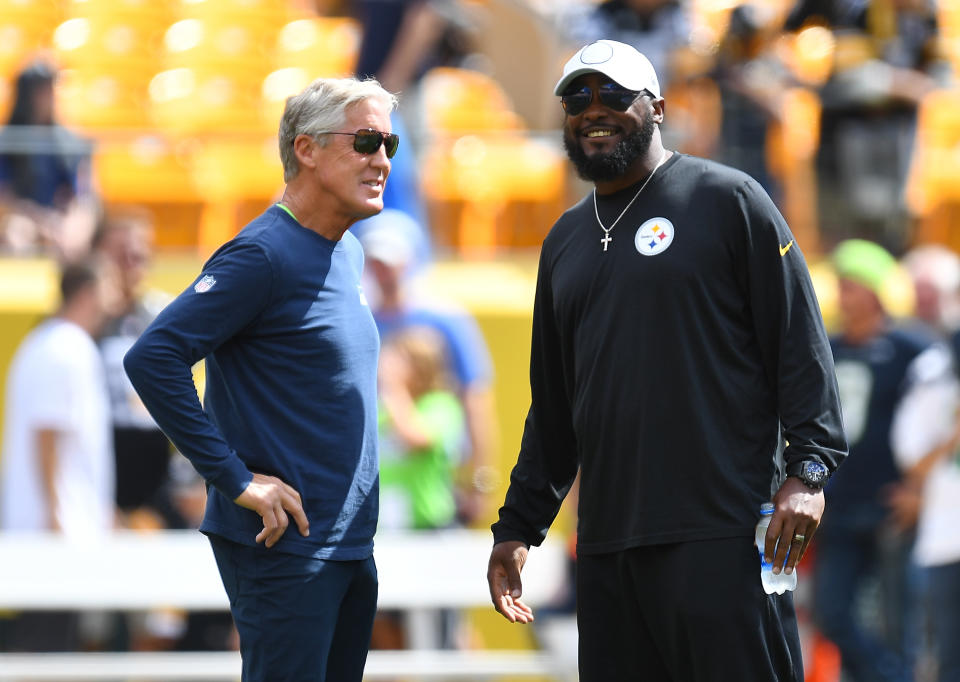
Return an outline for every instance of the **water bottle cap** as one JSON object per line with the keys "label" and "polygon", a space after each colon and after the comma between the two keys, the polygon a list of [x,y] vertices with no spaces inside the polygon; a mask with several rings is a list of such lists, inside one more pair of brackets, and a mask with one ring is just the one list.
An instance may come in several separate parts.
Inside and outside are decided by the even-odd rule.
{"label": "water bottle cap", "polygon": [[768,502],[761,505],[760,510],[761,515],[772,515],[774,511],[775,507],[773,503]]}

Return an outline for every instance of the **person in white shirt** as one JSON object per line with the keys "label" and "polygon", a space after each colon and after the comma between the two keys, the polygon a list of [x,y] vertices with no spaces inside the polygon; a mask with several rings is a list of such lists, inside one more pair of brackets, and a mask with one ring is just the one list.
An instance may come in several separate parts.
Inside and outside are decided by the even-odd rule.
{"label": "person in white shirt", "polygon": [[[61,274],[62,303],[54,315],[38,325],[25,337],[15,354],[7,374],[2,458],[0,462],[0,530],[8,533],[57,531],[71,538],[86,539],[109,531],[114,525],[114,469],[108,395],[101,357],[93,338],[119,298],[113,273],[105,263],[90,261],[65,266]],[[12,651],[43,651],[70,650],[79,645],[78,614],[69,612],[25,612],[0,621],[0,649]]]}
{"label": "person in white shirt", "polygon": [[[928,619],[938,682],[960,682],[960,650],[956,645],[960,631],[960,609],[956,608],[960,594],[960,534],[956,531],[960,520],[960,378],[954,373],[935,374],[940,380],[924,383],[922,391],[913,392],[894,421],[892,435],[903,445],[897,453],[897,463],[904,472],[904,484],[898,488],[892,498],[894,512],[902,525],[916,524],[915,562],[922,568]],[[954,251],[939,245],[927,245],[910,250],[903,258],[903,264],[913,280],[916,288],[915,317],[949,340],[955,372],[960,359],[960,258]]]}
{"label": "person in white shirt", "polygon": [[117,299],[116,285],[105,264],[86,262],[65,266],[61,279],[62,304],[56,313],[29,333],[17,350],[8,372],[0,496],[0,528],[6,531],[60,531],[76,537],[109,530],[114,525],[114,474],[108,398],[102,360],[93,339]]}

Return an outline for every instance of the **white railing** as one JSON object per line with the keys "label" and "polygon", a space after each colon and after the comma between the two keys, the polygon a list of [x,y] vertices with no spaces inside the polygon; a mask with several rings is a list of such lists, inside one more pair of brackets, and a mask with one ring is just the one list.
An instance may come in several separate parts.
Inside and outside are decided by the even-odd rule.
{"label": "white railing", "polygon": [[[140,610],[175,607],[190,610],[215,610],[229,608],[207,539],[195,531],[121,532],[101,538],[79,541],[48,534],[0,534],[0,609]],[[375,552],[379,577],[379,607],[407,611],[411,650],[370,652],[364,679],[459,680],[532,676],[576,679],[567,664],[548,654],[534,651],[446,651],[433,649],[432,611],[443,608],[465,608],[490,605],[485,576],[491,541],[489,531],[453,530],[424,533],[405,533],[377,536]],[[106,682],[132,679],[171,682],[178,680],[239,680],[240,660],[236,652],[0,654],[0,682],[79,680]],[[532,550],[524,572],[525,599],[532,604],[547,602],[561,588],[564,577],[563,548],[550,542]]]}

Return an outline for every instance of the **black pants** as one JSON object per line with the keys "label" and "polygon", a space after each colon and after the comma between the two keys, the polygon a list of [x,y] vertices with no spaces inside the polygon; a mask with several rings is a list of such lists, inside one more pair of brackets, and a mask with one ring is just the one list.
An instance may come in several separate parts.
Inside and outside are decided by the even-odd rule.
{"label": "black pants", "polygon": [[760,584],[758,554],[750,537],[639,547],[612,554],[578,556],[577,605],[579,636],[580,682],[803,682],[803,670],[799,638],[791,593],[766,596]]}

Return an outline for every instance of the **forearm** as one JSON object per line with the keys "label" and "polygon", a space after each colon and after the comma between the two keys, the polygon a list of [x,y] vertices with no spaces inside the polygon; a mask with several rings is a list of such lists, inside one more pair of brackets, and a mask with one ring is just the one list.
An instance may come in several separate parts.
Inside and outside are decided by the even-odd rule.
{"label": "forearm", "polygon": [[394,434],[402,441],[405,447],[411,450],[419,450],[429,447],[432,443],[430,435],[420,422],[412,396],[406,390],[384,387],[381,391],[381,403],[385,410]]}
{"label": "forearm", "polygon": [[154,420],[206,481],[221,491],[230,499],[238,498],[252,478],[252,474],[214,426],[202,409],[191,372],[191,360],[156,338],[164,334],[158,331],[148,337],[149,331],[128,352],[124,360],[124,366],[131,381]]}
{"label": "forearm", "polygon": [[58,445],[59,433],[51,429],[40,429],[35,432],[35,443],[42,487],[47,510],[48,529],[56,531],[61,530],[57,510],[59,506],[59,498],[56,480],[59,463]]}
{"label": "forearm", "polygon": [[464,394],[463,402],[470,445],[470,467],[474,469],[493,466],[496,461],[495,439],[499,432],[492,391],[489,386],[485,386],[468,389]]}
{"label": "forearm", "polygon": [[493,525],[494,541],[521,540],[529,545],[540,545],[544,539],[576,477],[578,464],[572,438],[566,445],[559,439],[554,438],[556,429],[542,437],[534,424],[533,410],[528,416],[518,461],[511,473],[510,482],[503,505],[499,511],[499,521]]}
{"label": "forearm", "polygon": [[906,483],[914,486],[918,489],[921,488],[933,469],[943,460],[954,454],[960,446],[960,424],[949,440],[934,448],[904,471],[904,478]]}
{"label": "forearm", "polygon": [[384,87],[393,93],[403,90],[411,80],[423,59],[428,54],[443,31],[445,20],[426,2],[420,2],[412,7],[406,12],[396,40],[378,76]]}

